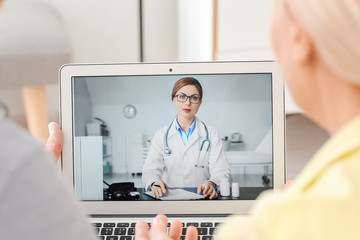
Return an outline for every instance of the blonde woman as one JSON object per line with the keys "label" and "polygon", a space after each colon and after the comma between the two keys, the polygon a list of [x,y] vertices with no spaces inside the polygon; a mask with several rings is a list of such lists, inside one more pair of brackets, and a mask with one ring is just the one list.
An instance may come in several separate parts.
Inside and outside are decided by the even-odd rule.
{"label": "blonde woman", "polygon": [[[284,76],[296,102],[304,111],[306,115],[329,132],[332,137],[317,153],[286,192],[273,194],[264,194],[254,210],[251,222],[245,224],[241,217],[232,217],[217,233],[216,240],[247,239],[359,239],[360,233],[360,80],[360,10],[360,0],[273,0],[273,12],[271,30],[272,44]],[[165,235],[164,228],[165,216],[158,216],[150,232],[144,223],[139,223],[136,230],[137,239],[176,238],[180,235],[181,224],[175,223],[169,236]],[[187,234],[187,239],[198,239],[195,228],[190,228]]]}

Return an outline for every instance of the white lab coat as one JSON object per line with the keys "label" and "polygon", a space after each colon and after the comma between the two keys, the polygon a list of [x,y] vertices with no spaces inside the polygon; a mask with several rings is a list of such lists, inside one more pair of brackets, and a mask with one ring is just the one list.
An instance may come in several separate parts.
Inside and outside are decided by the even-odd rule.
{"label": "white lab coat", "polygon": [[[200,152],[201,143],[206,139],[206,131],[204,125],[199,118],[196,118],[196,125],[194,131],[189,138],[188,144],[184,145],[180,135],[176,129],[174,121],[170,129],[168,125],[157,131],[152,141],[150,149],[143,168],[142,176],[143,182],[147,189],[154,181],[162,180],[170,187],[197,187],[207,181],[211,181],[218,185],[223,178],[229,180],[230,174],[229,165],[222,147],[222,142],[216,129],[209,126],[207,126],[210,142],[210,146],[209,151],[206,151],[209,143],[205,142],[202,151]],[[165,136],[168,129],[168,146],[172,149],[172,153],[169,157],[164,153],[165,147]],[[198,167],[194,167],[197,163]]]}

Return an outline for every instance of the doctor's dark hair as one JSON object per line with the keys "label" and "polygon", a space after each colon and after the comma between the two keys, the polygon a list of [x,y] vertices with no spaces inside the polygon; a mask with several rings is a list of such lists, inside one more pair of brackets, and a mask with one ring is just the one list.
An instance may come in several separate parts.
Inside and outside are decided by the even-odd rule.
{"label": "doctor's dark hair", "polygon": [[196,87],[199,93],[200,97],[201,100],[203,96],[203,94],[202,87],[198,80],[192,77],[185,77],[180,79],[174,84],[171,96],[171,99],[173,99],[178,91],[183,87],[188,85],[192,85]]}

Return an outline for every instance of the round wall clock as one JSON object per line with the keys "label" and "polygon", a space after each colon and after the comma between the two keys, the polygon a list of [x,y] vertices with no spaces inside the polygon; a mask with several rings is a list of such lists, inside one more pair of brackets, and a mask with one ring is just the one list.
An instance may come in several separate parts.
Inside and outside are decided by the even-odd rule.
{"label": "round wall clock", "polygon": [[124,116],[129,119],[134,118],[136,114],[136,110],[135,106],[134,106],[130,104],[129,104],[125,106],[124,105],[123,112]]}

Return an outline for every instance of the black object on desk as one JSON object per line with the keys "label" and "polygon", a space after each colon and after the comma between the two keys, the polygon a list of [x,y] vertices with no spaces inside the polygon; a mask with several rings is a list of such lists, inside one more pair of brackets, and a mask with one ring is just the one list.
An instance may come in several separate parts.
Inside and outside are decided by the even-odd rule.
{"label": "black object on desk", "polygon": [[104,190],[104,200],[109,201],[117,201],[121,200],[126,201],[133,200],[137,200],[140,198],[140,194],[134,186],[134,182],[123,182],[110,184],[110,185],[104,181],[103,181],[108,187],[108,189]]}

